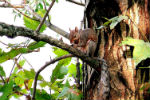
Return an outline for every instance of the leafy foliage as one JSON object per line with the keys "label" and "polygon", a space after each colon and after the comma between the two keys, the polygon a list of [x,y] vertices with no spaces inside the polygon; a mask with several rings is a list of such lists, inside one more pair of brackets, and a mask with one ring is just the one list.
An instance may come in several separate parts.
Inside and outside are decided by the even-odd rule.
{"label": "leafy foliage", "polygon": [[11,49],[9,52],[5,52],[1,50],[0,55],[0,63],[2,63],[8,60],[12,59],[18,55],[20,54],[24,54],[29,53],[34,50],[40,47],[43,47],[46,43],[41,41],[39,42],[34,42],[32,43],[26,48],[19,47]]}
{"label": "leafy foliage", "polygon": [[[40,22],[29,18],[25,16],[23,17],[24,23],[24,25],[28,28],[34,30],[36,30],[38,26],[40,23]],[[40,10],[39,9],[37,13],[42,17],[44,17],[44,14],[47,12],[45,10],[41,9]],[[44,23],[40,29],[40,33],[41,33],[46,29],[46,25]],[[41,3],[39,3],[40,7],[42,7]]]}
{"label": "leafy foliage", "polygon": [[6,76],[6,75],[2,66],[0,66],[0,75],[2,76]]}
{"label": "leafy foliage", "polygon": [[[36,30],[38,26],[40,23],[40,22],[33,20],[24,16],[24,25],[28,28],[34,30]],[[40,30],[40,32],[42,32],[46,29],[46,25],[43,25]]]}
{"label": "leafy foliage", "polygon": [[41,89],[37,89],[35,98],[37,99],[35,100],[51,100],[52,99],[50,95],[43,89],[39,90]]}
{"label": "leafy foliage", "polygon": [[9,100],[8,96],[9,98],[9,96],[13,91],[13,86],[14,82],[12,81],[11,81],[10,82],[1,87],[0,88],[0,93],[2,93],[2,97],[1,95],[0,98],[2,100]]}
{"label": "leafy foliage", "polygon": [[133,54],[133,58],[136,64],[136,65],[142,61],[143,60],[150,57],[150,51],[149,53],[150,49],[150,43],[149,42],[145,42],[142,40],[136,39],[130,38],[132,37],[128,37],[123,41],[122,41],[121,45],[127,45],[134,46]]}
{"label": "leafy foliage", "polygon": [[[19,97],[24,96],[28,99],[30,100],[32,95],[33,89],[33,84],[36,72],[32,67],[30,70],[25,69],[26,62],[29,63],[25,60],[27,59],[21,59],[20,57],[25,54],[31,53],[35,51],[38,51],[38,53],[40,48],[45,46],[47,44],[46,43],[42,41],[36,42],[31,42],[30,44],[30,40],[29,40],[22,43],[18,43],[12,44],[11,43],[7,44],[7,48],[10,50],[4,51],[4,50],[0,48],[0,64],[9,60],[13,60],[14,62],[13,68],[11,72],[9,73],[5,70],[3,68],[8,66],[1,67],[3,66],[0,66],[0,77],[1,75],[0,82],[0,100],[8,100],[12,97],[19,99]],[[76,67],[72,62],[72,58],[66,58],[68,59],[63,59],[57,62],[57,63],[50,77],[50,81],[46,81],[40,74],[38,77],[38,86],[41,87],[36,89],[36,94],[35,96],[36,100],[53,100],[60,99],[77,100],[81,99],[82,95],[81,91],[76,88],[75,83],[71,83],[74,85],[70,85],[70,81],[69,78],[73,76],[76,77]],[[52,1],[50,0],[28,0],[27,2],[36,13],[42,17],[44,17],[44,16],[46,12],[45,8],[50,6],[48,5],[50,5]],[[28,28],[32,30],[36,30],[40,22],[35,19],[31,14],[23,9],[22,8],[21,12],[27,15],[23,17],[24,25]],[[63,50],[59,48],[53,47],[53,52],[56,56],[56,58],[60,57],[64,55],[69,54],[68,52]],[[19,13],[15,11],[13,11],[14,17],[14,21],[17,17],[22,18],[22,14]],[[46,29],[46,25],[44,24],[43,24],[40,30],[40,34],[41,33]],[[54,92],[52,93],[47,92],[45,88],[49,88],[49,89]],[[49,19],[51,20],[51,16],[49,16],[50,18]],[[58,3],[58,0],[55,1]],[[10,75],[5,75],[8,74]]]}
{"label": "leafy foliage", "polygon": [[129,17],[125,16],[119,15],[121,16],[117,16],[110,19],[104,18],[107,20],[109,21],[107,21],[101,26],[96,29],[102,29],[104,27],[108,26],[109,24],[110,28],[110,29],[114,29],[115,26],[123,20],[127,20],[128,18]]}
{"label": "leafy foliage", "polygon": [[[68,70],[66,66],[70,63],[71,59],[72,58],[66,58],[68,59],[64,59],[60,60],[53,71],[51,79],[52,84],[56,79],[63,79],[66,74],[67,76]],[[56,55],[58,57],[68,54],[69,53],[61,49],[54,47],[53,46],[53,51]]]}
{"label": "leafy foliage", "polygon": [[63,88],[61,93],[58,95],[57,99],[66,97],[70,100],[81,100],[82,95],[79,90],[71,88],[69,83],[67,80],[66,83]]}

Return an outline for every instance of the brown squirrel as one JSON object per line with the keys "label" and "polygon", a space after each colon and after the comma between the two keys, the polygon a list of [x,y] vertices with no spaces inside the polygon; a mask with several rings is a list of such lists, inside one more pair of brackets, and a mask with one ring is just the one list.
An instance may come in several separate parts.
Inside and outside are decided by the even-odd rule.
{"label": "brown squirrel", "polygon": [[78,30],[77,26],[76,28],[75,26],[75,30],[68,29],[70,30],[70,32],[69,36],[70,42],[73,46],[74,47],[80,50],[88,55],[93,57],[94,55],[94,53],[96,49],[98,38],[95,32],[93,32],[95,31],[89,28],[82,30]]}

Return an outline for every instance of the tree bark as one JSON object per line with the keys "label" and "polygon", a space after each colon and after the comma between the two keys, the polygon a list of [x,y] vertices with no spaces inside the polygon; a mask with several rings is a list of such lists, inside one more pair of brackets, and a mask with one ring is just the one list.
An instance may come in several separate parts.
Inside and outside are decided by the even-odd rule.
{"label": "tree bark", "polygon": [[[129,46],[120,46],[121,41],[126,37],[132,37],[136,39],[141,39],[145,41],[149,41],[150,35],[150,17],[149,19],[150,11],[150,1],[146,0],[86,0],[89,1],[86,6],[86,17],[88,25],[88,27],[95,29],[95,30],[99,36],[98,48],[95,54],[101,58],[105,59],[108,66],[109,66],[110,82],[109,80],[110,86],[109,97],[107,98],[102,98],[103,94],[102,95],[103,88],[98,88],[102,86],[100,83],[103,77],[106,77],[101,75],[100,73],[100,77],[96,79],[92,79],[91,89],[87,89],[87,100],[108,100],[106,99],[113,100],[135,100],[144,99],[144,100],[149,97],[150,97],[150,95],[146,92],[140,93],[139,89],[142,84],[147,84],[145,80],[145,82],[141,84],[138,82],[139,80],[137,76],[139,76],[134,62],[132,58],[132,54],[128,57],[125,53],[128,49],[132,52],[134,48]],[[100,30],[96,30],[96,27],[97,28],[107,21],[105,18],[111,18],[119,15],[123,15],[128,16],[128,20],[124,20],[119,23],[114,29],[110,30],[108,26]],[[144,78],[149,80],[149,76],[145,76],[148,78]],[[149,73],[149,70],[148,72],[145,73]]]}

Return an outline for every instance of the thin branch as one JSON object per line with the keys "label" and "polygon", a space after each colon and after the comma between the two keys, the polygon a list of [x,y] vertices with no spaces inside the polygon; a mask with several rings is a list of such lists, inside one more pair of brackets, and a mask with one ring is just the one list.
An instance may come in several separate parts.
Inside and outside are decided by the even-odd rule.
{"label": "thin branch", "polygon": [[48,66],[51,64],[52,64],[58,61],[69,57],[73,57],[73,55],[72,54],[68,54],[68,55],[63,56],[52,60],[48,62],[38,70],[35,76],[34,84],[33,89],[33,93],[32,100],[35,100],[36,88],[37,84],[37,80],[40,73],[42,71]]}
{"label": "thin branch", "polygon": [[22,55],[23,59],[25,59],[28,64],[29,64],[32,69],[34,69],[34,68],[28,60],[23,56]]}
{"label": "thin branch", "polygon": [[5,42],[0,41],[0,43],[8,47],[8,44],[4,43]]}
{"label": "thin branch", "polygon": [[81,6],[85,6],[85,4],[81,2],[82,3],[72,0],[65,0],[67,1]]}
{"label": "thin branch", "polygon": [[[8,79],[7,82],[8,83],[13,72],[14,68],[16,64],[16,61],[14,61],[13,67],[12,68]],[[16,60],[18,60],[21,56],[20,54],[19,56]]]}
{"label": "thin branch", "polygon": [[[18,11],[19,13],[26,17],[32,19],[33,20],[36,20],[26,15],[26,14],[23,13],[24,13],[17,9],[15,6],[8,2],[7,0],[4,0],[8,5],[9,6],[15,9],[16,11]],[[23,5],[22,5],[23,6]],[[23,7],[24,8],[24,7]],[[37,20],[36,21],[37,21]]]}
{"label": "thin branch", "polygon": [[[46,4],[44,0],[42,0],[44,5],[45,10],[47,11]],[[50,24],[50,16],[48,14],[48,20]]]}
{"label": "thin branch", "polygon": [[100,68],[101,64],[103,64],[103,62],[106,62],[102,59],[101,59],[94,57],[90,57],[86,55],[86,54],[71,46],[67,44],[62,42],[59,40],[52,38],[52,37],[45,34],[34,34],[36,33],[32,30],[28,29],[24,27],[14,26],[15,25],[10,25],[3,23],[0,22],[0,36],[6,36],[12,38],[16,37],[17,36],[22,36],[30,38],[35,40],[36,41],[43,41],[50,44],[51,45],[56,46],[69,52],[77,57],[81,58],[82,60],[88,64],[93,68],[97,70],[99,70],[96,68]]}
{"label": "thin branch", "polygon": [[[52,30],[66,38],[69,38],[69,33],[60,28],[56,26],[51,23],[50,23],[47,21],[45,21],[46,26],[50,28]],[[36,13],[34,11],[30,6],[25,6],[25,8],[29,13],[30,11],[30,15],[31,13],[37,20],[42,21],[42,17],[40,16]]]}
{"label": "thin branch", "polygon": [[4,78],[0,75],[1,78],[4,84],[5,84],[5,82]]}
{"label": "thin branch", "polygon": [[[28,5],[25,5],[25,4],[21,6],[24,6],[23,8],[25,8],[27,11],[30,12],[36,19],[34,19],[24,14],[24,13],[18,10],[17,7],[16,7],[7,1],[5,0],[2,0],[7,3],[9,8],[14,8],[15,10],[18,11],[20,14],[24,15],[25,17],[32,19],[32,20],[36,20],[36,21],[42,21],[42,17],[38,15],[37,13],[34,12],[34,10],[30,7]],[[69,33],[63,30],[64,30],[54,25],[53,24],[48,22],[48,21],[45,21],[46,26],[49,27],[50,29],[63,36],[63,37],[65,37],[65,38],[69,38]],[[37,19],[37,20],[36,19]]]}
{"label": "thin branch", "polygon": [[13,7],[8,4],[9,3],[3,3],[5,4],[1,4],[0,7],[7,8],[24,8],[24,6],[22,5],[13,5]]}
{"label": "thin branch", "polygon": [[46,18],[48,15],[55,2],[55,0],[53,0],[47,11],[42,20],[38,27],[37,26],[36,32],[40,32],[39,31],[46,19]]}

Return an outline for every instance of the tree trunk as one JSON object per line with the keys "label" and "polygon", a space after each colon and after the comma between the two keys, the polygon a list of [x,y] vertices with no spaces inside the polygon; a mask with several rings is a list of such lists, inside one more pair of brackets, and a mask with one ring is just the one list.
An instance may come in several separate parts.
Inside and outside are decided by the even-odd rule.
{"label": "tree trunk", "polygon": [[[129,46],[120,46],[121,41],[126,37],[132,37],[136,39],[141,39],[145,41],[149,41],[150,35],[149,37],[150,29],[150,17],[149,19],[150,11],[150,1],[146,0],[86,0],[86,8],[85,13],[87,21],[87,27],[93,28],[97,33],[99,37],[98,48],[95,54],[100,58],[101,58],[105,59],[108,66],[109,75],[110,81],[109,79],[110,87],[109,95],[108,97],[104,97],[105,93],[102,93],[103,90],[101,82],[100,82],[104,76],[103,77],[100,73],[100,77],[96,79],[92,79],[92,83],[89,89],[86,90],[86,99],[89,100],[107,100],[105,99],[114,100],[139,100],[143,99],[146,100],[146,98],[150,97],[149,93],[142,91],[141,93],[139,89],[142,84],[148,84],[146,83],[149,79],[149,71],[145,72],[145,74],[147,74],[144,83],[139,83],[139,78],[136,76],[142,75],[137,70],[134,62],[132,58],[132,52],[134,48]],[[124,20],[119,23],[114,29],[110,30],[109,27],[99,30],[94,29],[96,28],[100,26],[105,22],[106,22],[105,18],[111,18],[119,15],[123,15],[128,16],[128,20]],[[126,51],[129,49],[131,52],[130,56],[126,55]],[[90,71],[88,71],[88,74],[90,74]],[[89,67],[88,70],[90,69]]]}

